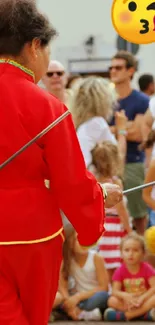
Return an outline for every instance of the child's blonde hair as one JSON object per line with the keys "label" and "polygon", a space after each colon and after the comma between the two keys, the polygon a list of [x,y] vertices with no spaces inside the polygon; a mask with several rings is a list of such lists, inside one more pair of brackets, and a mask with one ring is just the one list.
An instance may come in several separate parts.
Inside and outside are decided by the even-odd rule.
{"label": "child's blonde hair", "polygon": [[133,232],[129,234],[124,237],[121,242],[120,247],[121,252],[123,248],[125,242],[131,239],[136,241],[140,244],[141,248],[144,253],[146,252],[146,248],[144,238],[135,232]]}
{"label": "child's blonde hair", "polygon": [[92,151],[92,163],[95,167],[97,173],[110,178],[114,176],[118,176],[122,177],[123,171],[123,167],[121,158],[117,145],[116,145],[109,141],[105,141],[101,143],[96,145],[96,146]]}
{"label": "child's blonde hair", "polygon": [[113,112],[113,108],[117,98],[115,90],[111,86],[110,82],[109,82],[103,78],[99,78],[94,76],[95,77],[88,77],[83,79],[79,84],[73,95],[70,110],[72,114],[74,123],[76,129],[83,123],[95,116],[99,116],[107,120],[111,117]]}

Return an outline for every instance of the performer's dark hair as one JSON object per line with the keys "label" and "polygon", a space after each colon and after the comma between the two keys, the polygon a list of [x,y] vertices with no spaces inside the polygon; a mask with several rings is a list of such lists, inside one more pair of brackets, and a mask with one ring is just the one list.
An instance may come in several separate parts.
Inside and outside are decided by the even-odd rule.
{"label": "performer's dark hair", "polygon": [[42,46],[46,46],[57,34],[56,30],[51,26],[49,21],[47,17],[38,11],[36,5],[36,1],[32,0],[0,0],[0,55],[11,55],[15,56],[20,54],[22,49],[26,43],[30,42],[35,38],[40,40]]}

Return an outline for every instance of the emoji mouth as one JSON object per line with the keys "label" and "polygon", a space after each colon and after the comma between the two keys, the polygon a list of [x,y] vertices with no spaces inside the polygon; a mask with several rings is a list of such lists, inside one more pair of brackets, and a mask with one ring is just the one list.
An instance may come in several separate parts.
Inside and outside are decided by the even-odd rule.
{"label": "emoji mouth", "polygon": [[150,10],[155,10],[155,2],[153,2],[145,9]]}

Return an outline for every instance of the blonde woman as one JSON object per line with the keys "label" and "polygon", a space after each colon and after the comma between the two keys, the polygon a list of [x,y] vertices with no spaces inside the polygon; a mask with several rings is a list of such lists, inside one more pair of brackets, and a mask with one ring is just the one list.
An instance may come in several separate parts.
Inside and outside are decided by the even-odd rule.
{"label": "blonde woman", "polygon": [[[91,152],[98,143],[105,141],[110,141],[115,144],[117,143],[116,139],[112,133],[108,125],[108,121],[113,113],[113,108],[117,100],[115,91],[107,80],[93,76],[83,79],[80,83],[78,88],[74,92],[71,105],[71,110],[78,137],[80,144],[84,157],[87,168],[91,169],[90,168],[92,164],[92,156]],[[122,154],[123,160],[126,154],[126,127],[127,119],[123,111],[116,114],[117,139],[119,147]]]}

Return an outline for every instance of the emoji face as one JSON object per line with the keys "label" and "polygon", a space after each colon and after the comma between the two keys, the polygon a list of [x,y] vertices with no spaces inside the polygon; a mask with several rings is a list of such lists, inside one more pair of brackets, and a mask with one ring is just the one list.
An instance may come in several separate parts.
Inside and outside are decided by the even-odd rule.
{"label": "emoji face", "polygon": [[149,0],[137,0],[133,1],[129,0],[114,0],[112,7],[112,19],[113,25],[117,33],[123,38],[128,41],[132,43],[140,44],[144,44],[153,43],[155,40],[155,1]]}

